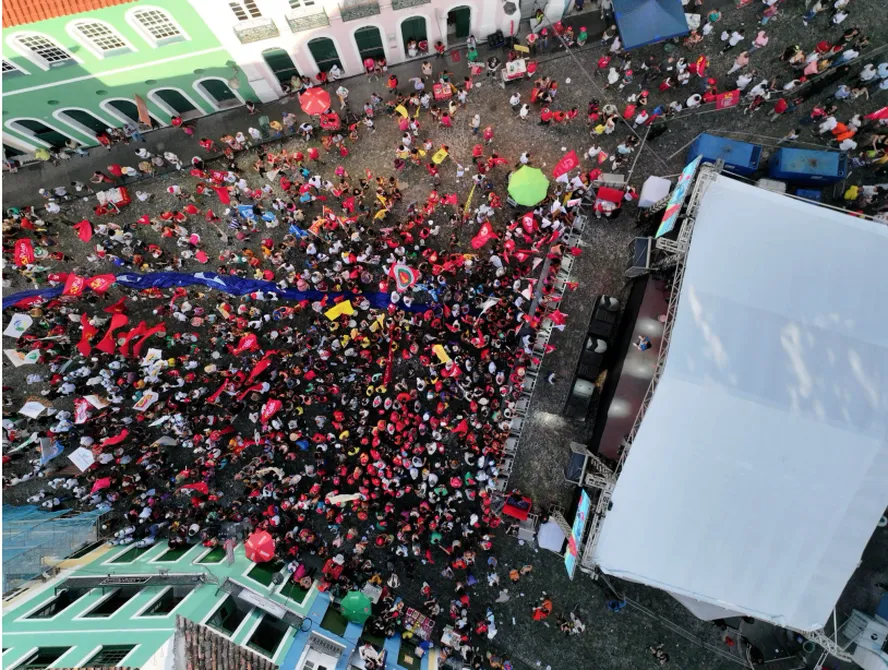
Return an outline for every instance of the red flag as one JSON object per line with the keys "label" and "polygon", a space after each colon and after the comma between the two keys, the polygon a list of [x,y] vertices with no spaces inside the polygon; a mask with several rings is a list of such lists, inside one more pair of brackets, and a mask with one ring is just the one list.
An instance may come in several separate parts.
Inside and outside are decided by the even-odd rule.
{"label": "red flag", "polygon": [[459,203],[458,194],[454,193],[444,195],[443,204],[446,205],[454,205],[458,207]]}
{"label": "red flag", "polygon": [[566,314],[557,309],[550,313],[545,316],[557,326],[562,326],[566,324]]}
{"label": "red flag", "polygon": [[127,299],[125,295],[113,304],[103,309],[104,312],[112,314],[120,314],[126,312],[126,307],[125,303]]}
{"label": "red flag", "polygon": [[29,239],[20,239],[15,242],[14,252],[15,264],[18,266],[24,266],[34,263],[35,257],[32,241]]}
{"label": "red flag", "polygon": [[122,355],[127,356],[129,355],[129,348],[132,339],[145,333],[147,329],[146,323],[145,321],[141,321],[136,328],[133,328],[124,335],[124,343],[119,347],[119,351]]}
{"label": "red flag", "polygon": [[266,356],[256,363],[251,372],[247,380],[248,383],[252,382],[254,378],[261,374],[264,370],[268,368],[271,363],[268,353]]}
{"label": "red flag", "polygon": [[238,346],[231,351],[235,355],[239,355],[245,352],[245,351],[258,349],[258,340],[255,334],[250,333],[250,334],[243,336],[240,340]]}
{"label": "red flag", "polygon": [[163,322],[149,329],[139,340],[137,344],[135,344],[132,350],[135,357],[140,357],[142,347],[149,338],[156,333],[165,332],[166,326]]}
{"label": "red flag", "polygon": [[103,448],[107,446],[113,446],[118,444],[125,440],[129,434],[128,429],[123,429],[120,433],[114,436],[103,439],[99,444],[99,448]]}
{"label": "red flag", "polygon": [[557,179],[560,176],[569,172],[579,166],[580,162],[579,158],[575,151],[571,150],[560,159],[552,171],[553,177]]}
{"label": "red flag", "polygon": [[257,383],[247,388],[240,392],[237,396],[237,401],[240,402],[248,395],[252,392],[261,392],[263,388],[263,383]]}
{"label": "red flag", "polygon": [[228,380],[224,380],[222,384],[217,390],[216,392],[207,398],[207,403],[212,404],[216,403],[216,402],[226,388],[228,384]]}
{"label": "red flag", "polygon": [[92,486],[91,493],[95,493],[111,486],[111,481],[109,477],[104,477],[106,478],[97,479]]}
{"label": "red flag", "polygon": [[91,350],[91,346],[88,341],[98,332],[97,328],[89,324],[87,315],[83,313],[80,320],[82,331],[81,341],[76,345],[78,349],[83,356],[88,356]]}
{"label": "red flag", "polygon": [[109,274],[98,275],[94,276],[88,281],[88,285],[91,290],[97,293],[101,294],[108,290],[113,285],[116,280],[114,275],[109,273]]}
{"label": "red flag", "polygon": [[723,109],[735,106],[740,103],[741,93],[739,89],[731,91],[725,92],[718,94],[716,101],[716,109],[720,110]]}
{"label": "red flag", "polygon": [[116,314],[111,319],[110,327],[103,338],[96,347],[99,350],[109,354],[113,353],[116,347],[116,338],[114,335],[114,331],[126,325],[130,321],[126,315]]}
{"label": "red flag", "polygon": [[282,401],[275,399],[268,399],[263,406],[261,412],[260,417],[263,424],[268,422],[282,407]]}
{"label": "red flag", "polygon": [[208,485],[204,482],[195,482],[197,483],[187,484],[180,487],[180,490],[193,490],[198,492],[204,495],[208,495]]}
{"label": "red flag", "polygon": [[67,296],[67,295],[78,296],[82,294],[86,284],[86,279],[73,273],[68,276],[63,291],[62,295]]}
{"label": "red flag", "polygon": [[490,222],[485,222],[481,227],[475,237],[472,238],[471,243],[472,248],[477,250],[481,248],[489,241],[497,237],[492,225]]}
{"label": "red flag", "polygon": [[215,190],[221,202],[226,205],[230,205],[230,198],[228,189],[224,187],[214,187],[214,191]]}
{"label": "red flag", "polygon": [[531,212],[522,216],[521,222],[524,229],[527,233],[531,233],[535,230],[536,224],[533,213]]}
{"label": "red flag", "polygon": [[342,202],[342,208],[350,214],[353,213],[356,205],[354,197],[349,197]]}
{"label": "red flag", "polygon": [[73,225],[73,229],[78,232],[78,235],[82,242],[88,243],[92,239],[93,231],[91,224],[88,220],[85,219]]}

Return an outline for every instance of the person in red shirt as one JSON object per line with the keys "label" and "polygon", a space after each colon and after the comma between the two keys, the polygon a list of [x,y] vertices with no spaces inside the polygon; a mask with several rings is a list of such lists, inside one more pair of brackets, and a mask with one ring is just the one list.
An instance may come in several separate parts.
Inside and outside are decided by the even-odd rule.
{"label": "person in red shirt", "polygon": [[487,145],[491,144],[494,137],[494,132],[492,126],[486,126],[483,131],[483,138]]}
{"label": "person in red shirt", "polygon": [[309,147],[307,151],[307,155],[309,159],[317,162],[323,165],[323,163],[320,159],[320,155],[319,150],[315,147]]}
{"label": "person in red shirt", "polygon": [[788,101],[784,98],[780,98],[776,103],[772,112],[769,119],[772,123],[789,108]]}
{"label": "person in red shirt", "polygon": [[553,113],[553,118],[556,123],[560,124],[565,122],[566,118],[566,114],[563,111],[557,110]]}
{"label": "person in red shirt", "polygon": [[123,174],[122,167],[118,164],[114,163],[107,166],[107,172],[116,180],[120,180],[123,178]]}
{"label": "person in red shirt", "polygon": [[216,150],[216,146],[213,140],[208,138],[203,138],[198,142],[202,148],[208,152],[212,152]]}
{"label": "person in red shirt", "polygon": [[548,107],[544,107],[541,111],[540,116],[540,121],[539,125],[543,125],[548,126],[551,122],[554,115],[552,111]]}

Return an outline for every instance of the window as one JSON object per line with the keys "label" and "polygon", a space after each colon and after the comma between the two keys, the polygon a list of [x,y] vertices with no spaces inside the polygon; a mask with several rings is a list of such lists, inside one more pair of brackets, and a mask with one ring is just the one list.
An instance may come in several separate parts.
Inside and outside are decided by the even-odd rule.
{"label": "window", "polygon": [[102,646],[100,650],[86,662],[87,665],[98,667],[113,666],[123,661],[135,647],[135,645],[109,645]]}
{"label": "window", "polygon": [[86,591],[79,591],[73,592],[69,590],[65,590],[35,611],[25,617],[26,620],[51,618],[65,609],[85,595]]}
{"label": "window", "polygon": [[128,563],[134,561],[150,549],[147,547],[132,547],[132,548],[111,560],[110,563]]}
{"label": "window", "polygon": [[248,641],[247,646],[270,658],[274,658],[276,652],[281,642],[289,631],[289,627],[279,619],[269,614],[265,614],[253,634]]}
{"label": "window", "polygon": [[7,60],[3,59],[2,62],[2,74],[13,73],[19,72],[19,70]]}
{"label": "window", "polygon": [[229,596],[214,613],[211,618],[206,622],[208,626],[228,636],[232,636],[252,609],[242,602]]}
{"label": "window", "polygon": [[94,608],[84,615],[84,618],[107,618],[113,615],[132,599],[135,595],[139,593],[140,589],[129,589],[125,591],[121,589],[116,589],[111,595],[103,600]]}
{"label": "window", "polygon": [[48,647],[46,648],[39,648],[26,657],[22,662],[15,666],[15,670],[45,670],[53,666],[55,662],[69,651],[71,647]]}
{"label": "window", "polygon": [[312,6],[316,4],[316,0],[289,0],[289,5],[291,9],[299,9]]}
{"label": "window", "polygon": [[24,35],[16,37],[16,40],[21,47],[29,51],[36,57],[43,61],[47,66],[51,66],[68,62],[73,62],[72,56],[64,49],[48,38],[41,35]]}
{"label": "window", "polygon": [[103,23],[95,22],[80,22],[75,25],[75,29],[78,34],[93,45],[97,51],[103,54],[118,51],[129,51],[130,49],[128,45],[118,33],[110,27]]}
{"label": "window", "polygon": [[181,31],[166,12],[158,9],[138,9],[133,12],[132,16],[141,28],[154,40],[156,44],[164,44],[185,38]]}
{"label": "window", "polygon": [[177,587],[173,586],[166,589],[160,597],[158,598],[143,612],[139,616],[143,617],[156,616],[165,616],[171,613],[185,598],[193,589],[190,587]]}
{"label": "window", "polygon": [[256,18],[261,17],[261,13],[254,0],[234,0],[228,3],[239,21],[249,20],[251,18]]}

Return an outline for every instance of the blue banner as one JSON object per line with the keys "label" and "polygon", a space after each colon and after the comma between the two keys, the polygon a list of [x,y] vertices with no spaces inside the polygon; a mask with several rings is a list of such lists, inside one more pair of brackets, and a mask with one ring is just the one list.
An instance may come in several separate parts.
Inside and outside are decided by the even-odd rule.
{"label": "blue banner", "polygon": [[[353,300],[367,299],[374,308],[385,309],[390,305],[390,299],[387,293],[375,292],[363,293],[308,291],[301,291],[291,288],[281,289],[273,282],[260,280],[246,279],[235,276],[220,275],[213,272],[184,273],[170,272],[159,272],[148,274],[126,273],[117,275],[116,283],[123,287],[138,290],[153,288],[162,289],[200,285],[216,289],[228,294],[240,296],[259,291],[275,294],[281,298],[294,301],[308,300],[313,301],[322,300],[325,296],[331,301],[341,297]],[[47,299],[59,297],[63,291],[63,286],[29,290],[3,297],[2,305],[4,310],[27,298],[37,296]],[[415,304],[409,307],[403,306],[403,300],[395,305],[400,309],[411,312],[423,312],[430,306]]]}

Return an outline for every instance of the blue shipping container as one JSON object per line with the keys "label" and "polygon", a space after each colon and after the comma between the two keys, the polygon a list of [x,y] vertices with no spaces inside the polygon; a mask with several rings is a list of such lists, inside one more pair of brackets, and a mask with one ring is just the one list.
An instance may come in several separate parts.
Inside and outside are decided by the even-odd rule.
{"label": "blue shipping container", "polygon": [[762,150],[762,146],[749,143],[732,140],[709,134],[701,134],[692,144],[689,150],[686,163],[690,162],[699,155],[703,157],[703,162],[714,163],[719,159],[724,159],[726,170],[745,176],[752,175],[758,168]]}
{"label": "blue shipping container", "polygon": [[772,155],[769,161],[769,176],[773,178],[786,181],[800,185],[827,185],[836,183],[844,179],[847,175],[848,163],[846,154],[837,152],[791,148],[781,148]]}

